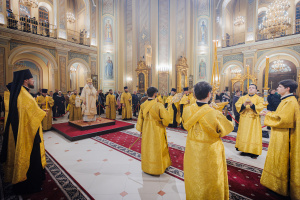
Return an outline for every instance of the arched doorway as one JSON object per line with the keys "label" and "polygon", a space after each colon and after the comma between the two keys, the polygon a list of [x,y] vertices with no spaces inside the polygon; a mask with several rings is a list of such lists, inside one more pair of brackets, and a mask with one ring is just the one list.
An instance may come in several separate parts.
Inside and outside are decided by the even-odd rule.
{"label": "arched doorway", "polygon": [[[270,66],[269,71],[268,87],[272,89],[276,89],[278,85],[278,84],[281,80],[290,79],[297,81],[297,71],[296,67],[294,63],[288,60],[282,59],[284,67],[283,69],[278,71],[274,69],[274,63],[276,60],[271,62],[269,66]],[[263,76],[263,82],[264,84],[265,76],[265,71],[264,69]]]}
{"label": "arched doorway", "polygon": [[20,59],[22,60],[18,60],[15,64],[14,62],[13,71],[13,72],[21,70],[28,69],[30,70],[33,76],[34,82],[34,88],[29,90],[31,91],[30,92],[34,94],[38,92],[39,88],[41,88],[42,84],[42,71],[40,66],[37,62],[28,60],[26,60]]}
{"label": "arched doorway", "polygon": [[80,87],[81,88],[85,86],[88,72],[87,68],[84,64],[77,62],[76,62],[70,65],[70,73],[69,86],[69,90],[72,91],[76,89],[78,91],[80,91]]}

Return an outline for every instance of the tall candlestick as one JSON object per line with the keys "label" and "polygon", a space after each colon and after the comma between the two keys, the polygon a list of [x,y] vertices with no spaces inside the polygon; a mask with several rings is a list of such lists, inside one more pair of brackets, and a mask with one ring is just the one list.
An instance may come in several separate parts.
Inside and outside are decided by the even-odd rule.
{"label": "tall candlestick", "polygon": [[46,111],[48,108],[47,96],[45,97],[46,105]]}
{"label": "tall candlestick", "polygon": [[269,59],[270,58],[266,57],[266,61],[265,74],[265,78],[264,89],[267,90],[268,90],[268,84],[269,70]]}
{"label": "tall candlestick", "polygon": [[249,81],[250,76],[249,71],[249,65],[247,65],[247,90],[249,90],[250,80]]}

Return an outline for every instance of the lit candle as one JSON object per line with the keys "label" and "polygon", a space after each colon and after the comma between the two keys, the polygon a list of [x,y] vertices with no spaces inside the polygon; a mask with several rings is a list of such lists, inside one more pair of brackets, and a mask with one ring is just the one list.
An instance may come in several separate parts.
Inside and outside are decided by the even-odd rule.
{"label": "lit candle", "polygon": [[[214,78],[215,80],[215,60],[213,64],[212,74],[211,81],[211,85],[213,85],[215,81]],[[214,53],[215,53],[216,43],[216,42],[217,41],[213,40],[214,49]]]}
{"label": "lit candle", "polygon": [[45,97],[46,103],[46,111],[48,108],[47,96]]}
{"label": "lit candle", "polygon": [[265,78],[264,89],[267,90],[268,90],[268,83],[269,69],[269,59],[270,58],[266,57],[266,61],[265,74]]}

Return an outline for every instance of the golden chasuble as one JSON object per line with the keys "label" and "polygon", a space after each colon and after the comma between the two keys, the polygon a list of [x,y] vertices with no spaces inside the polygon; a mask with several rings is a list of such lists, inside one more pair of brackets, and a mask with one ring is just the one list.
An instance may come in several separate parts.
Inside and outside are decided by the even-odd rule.
{"label": "golden chasuble", "polygon": [[167,167],[171,165],[170,155],[169,154],[166,134],[166,130],[165,126],[169,126],[170,120],[169,115],[163,105],[155,100],[150,100],[152,101],[147,101],[142,104],[137,123],[136,128],[138,131],[142,133],[141,159],[142,167],[143,171],[149,174],[156,175],[163,174]]}
{"label": "golden chasuble", "polygon": [[132,117],[132,98],[130,93],[128,92],[123,92],[121,98],[121,102],[119,103],[124,104],[126,105],[124,106],[122,106],[122,119],[131,119]]}
{"label": "golden chasuble", "polygon": [[45,110],[46,109],[46,105],[41,105],[44,103],[46,104],[46,98],[47,100],[47,104],[48,104],[47,106],[48,112],[46,116],[45,117],[42,122],[42,126],[44,131],[46,130],[50,130],[52,126],[52,108],[54,105],[54,101],[52,97],[48,96],[44,97],[45,96],[39,96],[38,99],[38,105],[39,105],[41,109]]}
{"label": "golden chasuble", "polygon": [[[82,112],[80,104],[81,104],[82,100],[81,100],[79,95],[77,95],[73,94],[69,99],[70,110],[69,111],[69,121],[74,121],[83,119],[82,118]],[[77,100],[77,104],[76,106],[76,102]]]}
{"label": "golden chasuble", "polygon": [[261,179],[261,184],[279,194],[285,196],[290,195],[292,199],[300,199],[300,116],[298,103],[295,97],[291,96],[282,100],[275,112],[269,112],[265,118],[264,124],[271,127],[271,136],[264,168]]}
{"label": "golden chasuble", "polygon": [[[39,133],[41,141],[40,146],[41,159],[42,167],[45,168],[46,164],[45,151],[44,144],[42,127],[41,123],[46,114],[38,105],[34,99],[28,91],[22,86],[17,100],[17,104],[19,117],[19,125],[16,148],[9,141],[8,145],[8,152],[15,151],[14,160],[7,159],[4,166],[5,174],[5,180],[10,183],[15,184],[26,180],[27,179],[26,175],[29,168],[30,162],[30,157],[32,149],[35,136],[39,128]],[[9,131],[9,140],[14,136],[11,129]]]}
{"label": "golden chasuble", "polygon": [[[168,105],[167,110],[170,116],[171,123],[173,123],[174,111],[172,105],[169,104],[171,103],[174,96],[169,96],[166,101],[167,104],[168,102]],[[179,123],[181,122],[180,111],[180,107],[179,103],[181,102],[178,102],[174,103],[174,104],[177,109],[176,118],[176,122]]]}
{"label": "golden chasuble", "polygon": [[116,97],[112,94],[109,93],[106,97],[106,118],[111,119],[116,119],[116,105],[117,107]]}
{"label": "golden chasuble", "polygon": [[233,130],[233,126],[222,113],[210,107],[207,104],[200,107],[196,104],[193,104],[183,111],[183,126],[188,132],[184,157],[184,173],[186,196],[186,200],[199,200],[197,199],[214,200],[229,199],[229,192],[227,170],[226,160],[224,146],[220,138],[228,134]]}
{"label": "golden chasuble", "polygon": [[[264,107],[263,102],[264,102],[263,98],[262,98],[257,95],[252,96],[246,95],[239,98],[235,105],[237,110],[240,114],[239,126],[236,139],[236,143],[235,147],[239,149],[238,150],[242,152],[249,153],[257,155],[261,155],[262,151],[262,131],[260,118],[259,114],[263,109]],[[247,105],[245,109],[241,111],[242,106],[244,103],[248,98],[252,101],[251,102],[255,105],[255,110],[251,109],[249,104]]]}

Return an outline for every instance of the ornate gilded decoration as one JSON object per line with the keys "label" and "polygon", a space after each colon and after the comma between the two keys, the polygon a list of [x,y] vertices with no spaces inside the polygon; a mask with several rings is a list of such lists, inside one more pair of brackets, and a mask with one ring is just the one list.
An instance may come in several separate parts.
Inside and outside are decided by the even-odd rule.
{"label": "ornate gilded decoration", "polygon": [[183,87],[187,87],[188,86],[188,82],[187,71],[189,67],[188,68],[187,62],[187,58],[185,57],[180,57],[182,58],[178,59],[178,64],[176,66],[177,82],[176,81],[177,87],[177,92],[182,92]]}
{"label": "ornate gilded decoration", "polygon": [[137,73],[137,79],[138,91],[142,93],[143,93],[147,90],[148,86],[149,76],[149,71],[152,70],[148,67],[146,65],[145,61],[139,61],[138,64],[137,69],[135,70]]}

